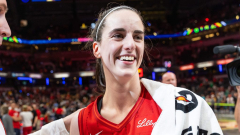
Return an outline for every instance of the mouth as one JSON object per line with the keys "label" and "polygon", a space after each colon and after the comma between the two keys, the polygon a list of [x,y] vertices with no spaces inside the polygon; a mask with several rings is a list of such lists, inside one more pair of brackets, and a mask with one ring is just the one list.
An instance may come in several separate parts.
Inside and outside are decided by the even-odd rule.
{"label": "mouth", "polygon": [[135,60],[137,58],[133,56],[120,56],[116,58],[121,61],[126,61],[130,62]]}

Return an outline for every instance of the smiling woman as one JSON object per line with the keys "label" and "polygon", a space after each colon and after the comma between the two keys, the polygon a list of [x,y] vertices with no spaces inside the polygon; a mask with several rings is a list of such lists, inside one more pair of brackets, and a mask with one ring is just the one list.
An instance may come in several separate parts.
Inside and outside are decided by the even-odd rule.
{"label": "smiling woman", "polygon": [[[144,43],[144,24],[140,13],[135,9],[131,7],[122,5],[104,11],[100,13],[95,29],[91,33],[90,37],[94,39],[93,43],[89,43],[87,47],[92,49],[97,62],[97,73],[96,75],[98,88],[104,92],[104,95],[100,96],[92,103],[86,107],[65,118],[43,126],[41,130],[34,134],[49,135],[68,135],[66,129],[70,127],[70,135],[93,135],[110,134],[121,135],[125,134],[132,135],[138,134],[151,135],[171,135],[200,134],[207,133],[210,135],[223,135],[214,113],[209,106],[202,98],[188,90],[170,85],[145,79],[139,79],[138,69],[142,62],[146,46]],[[66,130],[63,128],[65,123]]]}
{"label": "smiling woman", "polygon": [[2,43],[3,37],[9,37],[11,35],[11,31],[7,21],[5,15],[8,9],[7,6],[6,0],[0,0],[0,46]]}
{"label": "smiling woman", "polygon": [[[127,41],[122,39],[126,39],[130,36],[133,40],[136,43],[141,44],[142,49],[144,52],[144,29],[143,20],[140,14],[136,9],[126,6],[117,6],[119,7],[112,8],[104,11],[99,14],[98,20],[96,23],[96,27],[91,32],[90,38],[91,38],[95,41],[94,43],[90,42],[86,45],[86,48],[93,49],[94,54],[97,59],[96,60],[96,74],[97,78],[96,79],[98,86],[98,88],[104,92],[106,89],[106,83],[105,76],[104,72],[108,72],[105,70],[103,70],[102,58],[104,57],[108,57],[105,52],[106,55],[102,55],[100,54],[100,50],[105,51],[109,49],[111,49],[113,49],[108,51],[115,53],[120,53],[118,52],[114,52],[116,51],[121,43],[125,42]],[[119,61],[121,59],[122,63],[124,63],[128,65],[134,64],[134,61],[139,60],[143,60],[139,56],[138,60],[136,56],[137,52],[129,53],[127,55],[122,52],[122,54],[114,54],[114,58],[109,56],[109,60],[113,60],[115,62]],[[128,57],[129,56],[134,57],[134,60],[130,61],[126,61]],[[121,10],[124,9],[126,10],[123,12],[118,13],[117,11]],[[130,16],[126,18],[126,14],[134,16],[133,17],[133,18]],[[132,44],[131,44],[128,39],[128,45],[130,45],[130,49]],[[108,44],[110,43],[112,47],[110,48],[110,46],[104,44]],[[119,69],[115,69],[117,70],[117,72],[121,73]],[[125,19],[126,20],[119,19],[121,18],[125,18]],[[102,40],[103,38],[108,40]],[[137,62],[140,64],[141,62],[142,61]],[[128,14],[129,12],[130,10],[130,14]],[[107,48],[106,50],[103,48]],[[145,54],[147,54],[146,50]],[[142,57],[143,53],[141,56]]]}
{"label": "smiling woman", "polygon": [[[7,7],[7,3],[6,0],[0,0],[0,45],[2,45],[3,36],[4,37],[9,37],[11,35],[11,31],[7,21],[5,15],[8,9]],[[0,121],[0,134],[2,135],[6,135],[6,132],[2,124],[3,124],[1,120]],[[7,127],[7,129],[8,134],[13,134],[13,131],[8,132],[9,131],[11,127]]]}

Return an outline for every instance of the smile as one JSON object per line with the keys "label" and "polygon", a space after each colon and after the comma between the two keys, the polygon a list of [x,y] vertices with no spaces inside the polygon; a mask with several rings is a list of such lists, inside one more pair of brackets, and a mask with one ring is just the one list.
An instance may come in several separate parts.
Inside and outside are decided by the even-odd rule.
{"label": "smile", "polygon": [[119,60],[124,61],[131,61],[135,60],[135,57],[133,56],[122,56],[118,57]]}

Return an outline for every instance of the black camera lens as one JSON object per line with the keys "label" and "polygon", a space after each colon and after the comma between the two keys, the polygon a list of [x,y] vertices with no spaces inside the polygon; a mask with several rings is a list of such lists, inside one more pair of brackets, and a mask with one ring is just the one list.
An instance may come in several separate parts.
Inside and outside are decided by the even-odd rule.
{"label": "black camera lens", "polygon": [[240,76],[240,66],[238,66],[237,69],[237,74],[239,78]]}

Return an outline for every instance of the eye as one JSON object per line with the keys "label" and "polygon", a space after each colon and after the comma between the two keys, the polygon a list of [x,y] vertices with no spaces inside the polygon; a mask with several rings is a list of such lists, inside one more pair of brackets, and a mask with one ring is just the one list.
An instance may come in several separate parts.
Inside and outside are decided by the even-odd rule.
{"label": "eye", "polygon": [[138,40],[142,40],[143,39],[141,35],[137,35],[133,37],[135,38],[133,39]]}
{"label": "eye", "polygon": [[122,39],[123,37],[123,35],[121,34],[115,34],[111,37],[118,39]]}

